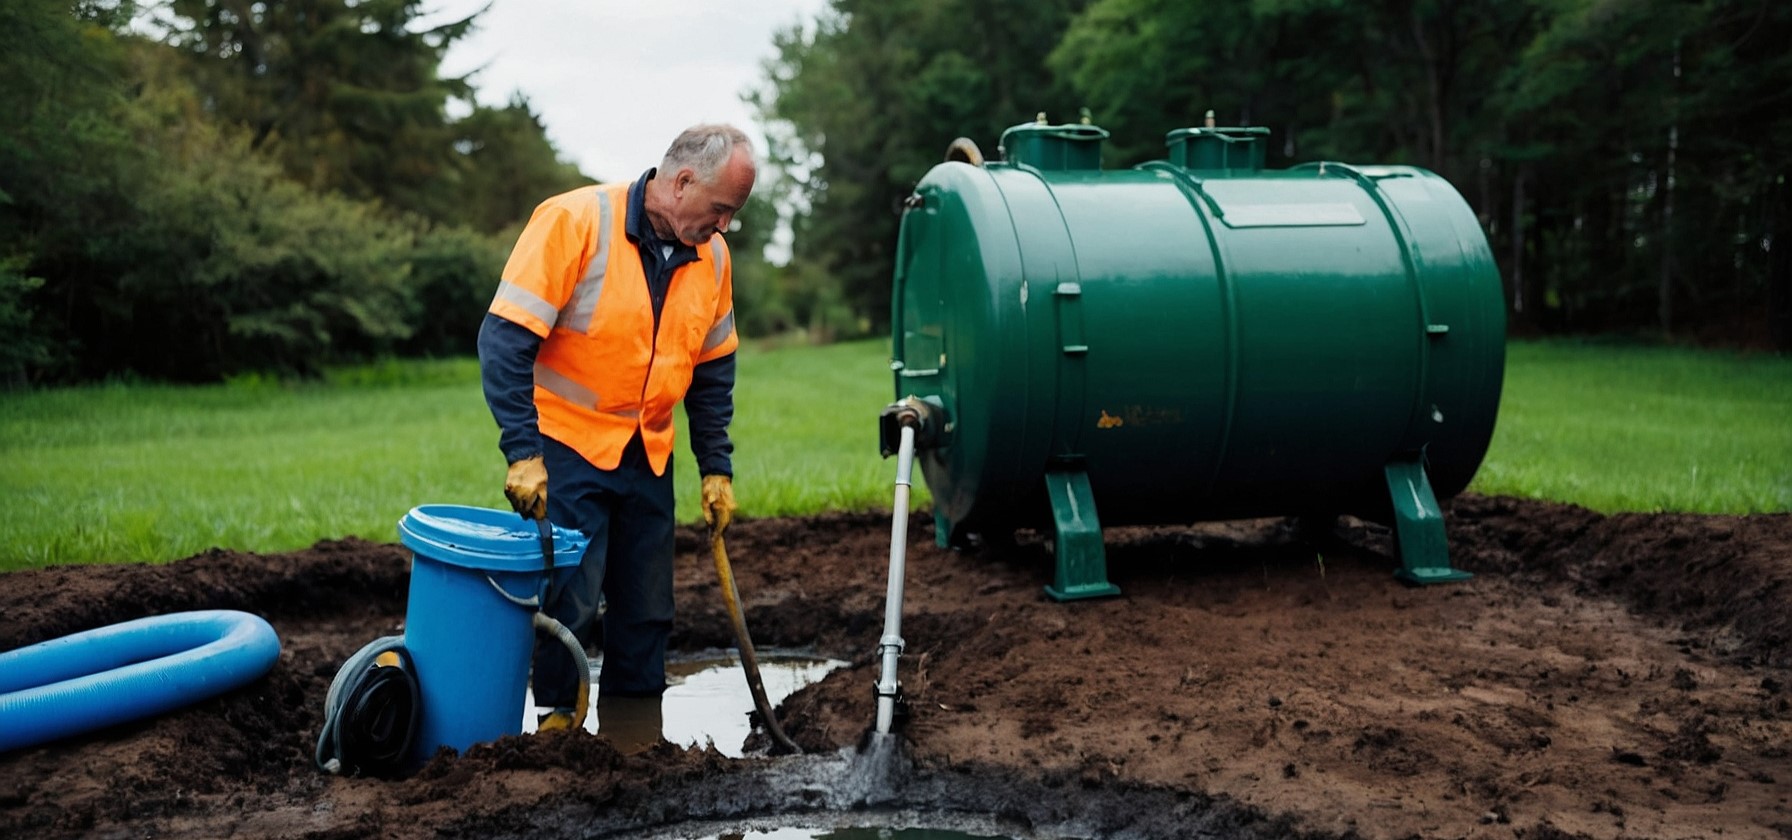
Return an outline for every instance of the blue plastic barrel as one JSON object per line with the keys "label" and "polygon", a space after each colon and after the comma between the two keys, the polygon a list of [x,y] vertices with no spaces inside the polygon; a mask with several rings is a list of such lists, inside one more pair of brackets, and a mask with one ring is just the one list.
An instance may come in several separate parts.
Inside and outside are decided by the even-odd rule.
{"label": "blue plastic barrel", "polygon": [[[533,647],[532,608],[512,603],[494,588],[494,584],[518,599],[534,599],[543,581],[544,564],[537,525],[513,512],[456,505],[425,505],[414,508],[398,522],[401,540],[413,553],[404,642],[419,682],[422,702],[418,733],[413,743],[413,757],[424,761],[442,745],[464,751],[468,746],[521,732],[527,681]],[[578,564],[587,544],[581,532],[554,527],[554,566],[563,567]]]}

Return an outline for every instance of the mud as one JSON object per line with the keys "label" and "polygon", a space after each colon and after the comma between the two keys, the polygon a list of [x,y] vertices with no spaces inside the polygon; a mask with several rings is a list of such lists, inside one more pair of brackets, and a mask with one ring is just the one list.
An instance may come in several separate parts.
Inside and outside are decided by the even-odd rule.
{"label": "mud", "polygon": [[[739,522],[728,545],[755,642],[852,662],[786,700],[778,714],[805,756],[736,758],[664,744],[630,755],[582,731],[516,737],[436,757],[408,779],[333,778],[314,770],[311,757],[330,677],[362,643],[402,630],[408,556],[398,545],[350,538],[279,556],[216,550],[171,564],[55,568],[0,575],[0,650],[122,620],[187,609],[236,608],[268,617],[283,639],[279,664],[252,686],[169,715],[0,756],[0,837],[678,837],[858,810],[870,825],[969,822],[1017,837],[1191,837],[1790,838],[1792,823],[1792,516],[1598,515],[1575,507],[1467,495],[1447,509],[1454,562],[1477,576],[1467,583],[1414,589],[1396,583],[1387,529],[1349,519],[1317,538],[1284,519],[1109,531],[1110,571],[1122,597],[1067,605],[1043,598],[1052,573],[1047,544],[1032,535],[999,556],[936,549],[928,516],[912,519],[902,680],[909,707],[896,762],[865,768],[888,549],[888,518],[874,514]],[[680,533],[678,650],[728,647],[731,635],[700,533]]]}

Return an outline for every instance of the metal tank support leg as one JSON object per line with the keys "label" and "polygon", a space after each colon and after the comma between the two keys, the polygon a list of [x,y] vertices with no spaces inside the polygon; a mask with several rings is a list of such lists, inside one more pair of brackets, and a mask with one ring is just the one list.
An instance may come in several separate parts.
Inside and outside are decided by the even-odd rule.
{"label": "metal tank support leg", "polygon": [[1421,461],[1392,461],[1385,468],[1385,476],[1393,505],[1397,554],[1402,566],[1395,574],[1401,581],[1417,584],[1430,584],[1463,581],[1472,578],[1472,574],[1451,568],[1443,516]]}
{"label": "metal tank support leg", "polygon": [[1108,581],[1104,547],[1091,489],[1086,472],[1074,471],[1047,472],[1045,477],[1054,521],[1056,570],[1054,584],[1045,587],[1046,594],[1056,602],[1119,595],[1121,590]]}

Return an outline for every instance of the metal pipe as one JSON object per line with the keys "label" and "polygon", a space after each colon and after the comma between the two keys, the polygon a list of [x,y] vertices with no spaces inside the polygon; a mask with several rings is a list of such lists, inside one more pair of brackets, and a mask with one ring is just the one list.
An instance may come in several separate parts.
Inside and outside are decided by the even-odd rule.
{"label": "metal pipe", "polygon": [[882,668],[876,689],[877,705],[876,733],[889,734],[893,722],[899,689],[897,677],[897,663],[904,646],[901,634],[901,617],[911,474],[915,448],[915,425],[905,420],[901,425],[894,496],[890,562],[887,589],[884,633],[880,641]]}

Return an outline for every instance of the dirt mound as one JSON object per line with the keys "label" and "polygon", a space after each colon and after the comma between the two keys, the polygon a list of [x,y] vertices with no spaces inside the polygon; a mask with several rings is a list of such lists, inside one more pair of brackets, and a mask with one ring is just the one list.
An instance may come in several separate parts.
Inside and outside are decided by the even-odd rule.
{"label": "dirt mound", "polygon": [[[902,786],[864,785],[860,742],[871,719],[888,549],[888,518],[858,514],[740,522],[728,543],[756,643],[813,650],[854,663],[786,700],[779,716],[806,756],[738,759],[664,744],[633,756],[580,732],[517,737],[438,756],[406,780],[346,779],[321,775],[310,763],[326,690],[339,664],[368,640],[401,631],[408,574],[404,549],[350,538],[279,556],[214,550],[173,564],[54,568],[0,576],[0,650],[122,620],[186,609],[235,608],[267,616],[282,638],[280,663],[252,686],[159,718],[0,756],[0,835],[23,837],[228,836],[339,838],[676,836],[680,823],[859,809],[885,814],[974,814],[1013,836],[1158,837],[1792,837],[1792,516],[1604,516],[1568,506],[1469,495],[1448,510],[1453,560],[1478,576],[1465,584],[1413,589],[1395,583],[1387,529],[1349,519],[1319,539],[1280,519],[1108,532],[1110,571],[1122,597],[1061,605],[1042,596],[1052,571],[1045,541],[1027,536],[1000,557],[936,549],[928,516],[912,520],[902,681],[908,702]],[[701,533],[680,533],[678,649],[725,647],[731,640]]]}

